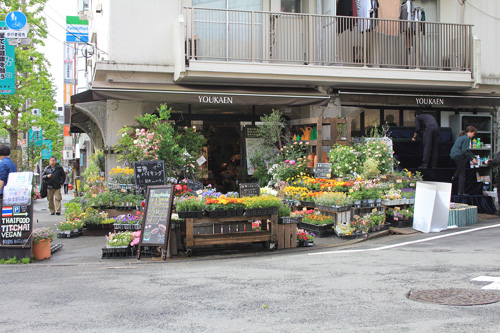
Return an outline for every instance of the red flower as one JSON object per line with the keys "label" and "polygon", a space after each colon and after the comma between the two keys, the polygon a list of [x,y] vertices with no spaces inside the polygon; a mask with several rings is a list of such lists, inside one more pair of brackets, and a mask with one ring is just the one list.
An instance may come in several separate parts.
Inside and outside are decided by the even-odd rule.
{"label": "red flower", "polygon": [[145,202],[143,201],[142,200],[141,205],[144,209],[145,205]]}
{"label": "red flower", "polygon": [[183,185],[183,189],[185,192],[188,188],[187,185]]}

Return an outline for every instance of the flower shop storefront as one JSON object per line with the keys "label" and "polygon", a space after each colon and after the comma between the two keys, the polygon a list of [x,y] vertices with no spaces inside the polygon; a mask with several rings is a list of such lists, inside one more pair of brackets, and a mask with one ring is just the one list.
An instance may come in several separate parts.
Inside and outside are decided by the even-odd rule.
{"label": "flower shop storefront", "polygon": [[[111,82],[95,82],[91,90],[72,96],[73,110],[71,131],[93,133],[100,131],[93,131],[84,124],[94,122],[96,127],[100,129],[101,135],[95,136],[92,139],[102,143],[104,147],[113,147],[120,138],[114,135],[125,125],[132,125],[135,121],[134,117],[147,113],[154,113],[161,102],[171,108],[170,120],[175,122],[177,128],[190,127],[203,134],[206,140],[204,155],[206,161],[203,165],[205,183],[224,187],[228,190],[235,190],[238,182],[244,182],[248,180],[246,169],[246,159],[240,157],[245,155],[244,127],[258,122],[261,116],[270,113],[273,108],[287,109],[290,117],[299,117],[309,114],[311,105],[327,105],[330,99],[329,95],[321,93],[314,89],[266,88],[227,86],[208,86],[153,84],[131,84]],[[108,170],[116,165],[116,154],[108,153],[106,157]],[[107,149],[109,153],[113,149]]]}

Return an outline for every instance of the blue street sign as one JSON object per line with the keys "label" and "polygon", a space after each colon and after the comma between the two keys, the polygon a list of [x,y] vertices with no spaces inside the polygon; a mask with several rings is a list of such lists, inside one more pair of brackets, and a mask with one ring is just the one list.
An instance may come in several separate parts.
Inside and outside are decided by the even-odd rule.
{"label": "blue street sign", "polygon": [[38,131],[34,131],[31,129],[29,129],[29,140],[30,144],[33,143],[35,147],[40,147],[42,146],[43,136],[43,130]]}
{"label": "blue street sign", "polygon": [[50,140],[43,140],[43,145],[47,147],[48,148],[44,148],[41,153],[42,157],[42,159],[49,160],[52,155],[52,141]]}
{"label": "blue street sign", "polygon": [[9,13],[8,13],[5,18],[5,22],[8,28],[14,30],[19,30],[23,28],[26,24],[27,23],[27,19],[25,14],[19,11],[14,11]]}
{"label": "blue street sign", "polygon": [[5,39],[5,34],[8,30],[4,21],[0,21],[0,95],[15,94],[15,46],[9,45],[7,37]]}

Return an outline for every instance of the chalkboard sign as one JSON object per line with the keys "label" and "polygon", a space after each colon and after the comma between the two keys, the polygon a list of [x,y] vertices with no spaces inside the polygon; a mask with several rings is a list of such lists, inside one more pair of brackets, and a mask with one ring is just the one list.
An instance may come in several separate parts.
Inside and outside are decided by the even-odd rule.
{"label": "chalkboard sign", "polygon": [[162,256],[165,260],[170,227],[170,220],[172,211],[173,195],[173,185],[164,185],[162,186],[151,186],[147,187],[146,202],[140,242],[137,257],[140,258],[140,246],[163,246],[164,250]]}
{"label": "chalkboard sign", "polygon": [[260,185],[257,183],[241,183],[239,186],[240,192],[239,190],[240,196],[240,197],[255,196],[259,196],[260,194]]}
{"label": "chalkboard sign", "polygon": [[164,162],[160,160],[161,161],[140,161],[134,162],[134,171],[135,185],[140,188],[144,195],[148,186],[157,185],[165,185],[166,183],[164,166]]}
{"label": "chalkboard sign", "polygon": [[330,163],[317,163],[315,168],[314,177],[317,178],[323,178],[330,179],[331,177],[331,168],[332,164]]}
{"label": "chalkboard sign", "polygon": [[203,183],[194,180],[188,179],[187,178],[186,183],[189,191],[189,188],[191,191],[189,192],[194,193],[199,190],[203,190]]}
{"label": "chalkboard sign", "polygon": [[31,247],[31,241],[29,241],[32,232],[33,220],[33,210],[31,205],[23,205],[19,206],[2,206],[2,213],[0,223],[0,246]]}

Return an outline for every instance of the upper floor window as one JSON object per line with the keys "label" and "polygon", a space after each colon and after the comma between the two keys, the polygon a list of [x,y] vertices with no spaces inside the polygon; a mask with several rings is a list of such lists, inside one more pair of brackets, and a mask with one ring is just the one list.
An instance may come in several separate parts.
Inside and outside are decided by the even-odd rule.
{"label": "upper floor window", "polygon": [[281,12],[300,13],[301,13],[301,0],[281,0]]}
{"label": "upper floor window", "polygon": [[204,8],[226,9],[243,10],[249,10],[258,11],[262,10],[262,0],[193,0],[193,7]]}

